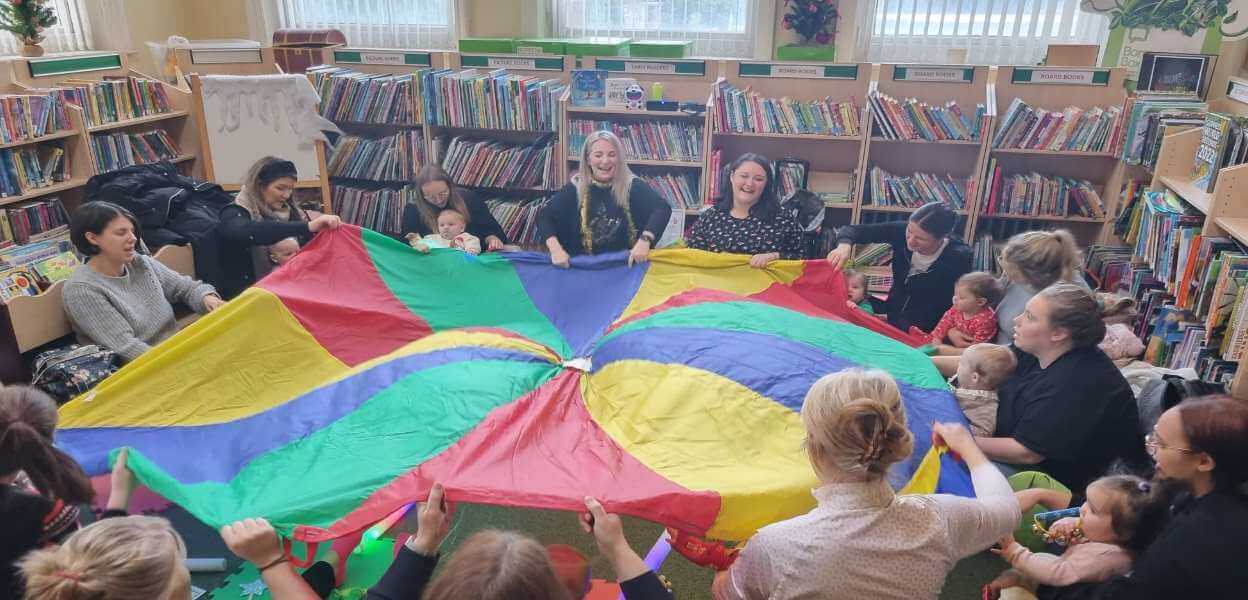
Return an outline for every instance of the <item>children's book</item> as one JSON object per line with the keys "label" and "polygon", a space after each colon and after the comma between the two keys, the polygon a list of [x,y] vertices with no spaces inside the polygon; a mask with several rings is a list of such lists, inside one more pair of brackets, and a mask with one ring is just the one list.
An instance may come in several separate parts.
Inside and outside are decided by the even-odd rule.
{"label": "children's book", "polygon": [[1207,192],[1212,193],[1227,145],[1232,121],[1230,116],[1214,112],[1209,112],[1202,130],[1201,141],[1194,158],[1195,162],[1193,172],[1194,184]]}
{"label": "children's book", "polygon": [[574,69],[571,75],[571,87],[570,104],[575,107],[605,107],[606,93],[607,71],[595,69]]}

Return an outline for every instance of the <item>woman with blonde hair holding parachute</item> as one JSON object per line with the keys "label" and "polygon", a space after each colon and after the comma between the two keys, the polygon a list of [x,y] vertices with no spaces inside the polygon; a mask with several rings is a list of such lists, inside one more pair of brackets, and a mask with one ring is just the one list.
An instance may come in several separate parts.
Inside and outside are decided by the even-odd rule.
{"label": "woman with blonde hair holding parachute", "polygon": [[539,236],[549,251],[554,265],[567,268],[571,256],[629,250],[629,264],[645,261],[670,220],[672,207],[651,188],[632,173],[627,164],[627,158],[617,137],[609,131],[599,131],[588,135],[580,154],[580,172],[552,198],[539,217]]}

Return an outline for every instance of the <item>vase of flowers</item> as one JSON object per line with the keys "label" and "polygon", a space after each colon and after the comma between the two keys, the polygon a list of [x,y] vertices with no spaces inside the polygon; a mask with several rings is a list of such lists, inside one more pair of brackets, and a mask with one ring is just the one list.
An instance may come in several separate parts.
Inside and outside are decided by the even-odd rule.
{"label": "vase of flowers", "polygon": [[11,33],[23,43],[21,54],[25,56],[43,56],[44,50],[39,44],[43,38],[41,34],[44,29],[57,23],[57,18],[46,0],[0,0],[0,28]]}
{"label": "vase of flowers", "polygon": [[776,49],[777,58],[783,60],[798,60],[831,61],[836,57],[833,43],[838,13],[835,0],[783,0],[787,11],[782,18],[781,25],[783,29],[794,31],[801,39],[800,43],[782,46]]}

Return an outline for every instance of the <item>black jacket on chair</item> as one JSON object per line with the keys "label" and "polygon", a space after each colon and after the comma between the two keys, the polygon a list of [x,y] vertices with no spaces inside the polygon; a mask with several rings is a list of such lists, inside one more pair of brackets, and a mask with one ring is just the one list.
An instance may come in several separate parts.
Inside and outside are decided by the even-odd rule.
{"label": "black jacket on chair", "polygon": [[837,242],[855,244],[888,243],[893,251],[892,265],[893,283],[884,307],[889,323],[902,330],[915,326],[925,331],[931,331],[951,306],[955,283],[963,275],[972,270],[972,250],[960,240],[950,238],[942,253],[926,272],[910,276],[912,252],[907,247],[905,237],[907,220],[886,223],[843,226],[837,233]]}

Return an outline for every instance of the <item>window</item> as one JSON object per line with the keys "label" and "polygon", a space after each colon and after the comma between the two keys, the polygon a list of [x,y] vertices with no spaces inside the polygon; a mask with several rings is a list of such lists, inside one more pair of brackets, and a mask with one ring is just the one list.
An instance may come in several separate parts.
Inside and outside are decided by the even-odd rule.
{"label": "window", "polygon": [[356,47],[369,47],[415,49],[450,49],[454,47],[454,1],[448,0],[264,0],[272,5],[265,13],[273,15],[274,28],[335,28],[344,32],[350,45]]}
{"label": "window", "polygon": [[728,57],[750,57],[754,54],[755,31],[761,19],[771,22],[760,14],[761,0],[551,0],[556,35],[563,37],[579,37],[600,36],[627,37],[638,40],[661,40],[694,41],[692,53],[697,56]]}
{"label": "window", "polygon": [[867,14],[873,18],[860,19],[857,37],[859,55],[870,61],[891,62],[946,62],[951,49],[966,49],[966,62],[973,64],[1034,65],[1042,60],[1049,43],[1082,43],[1103,45],[1108,35],[1108,19],[1104,15],[1079,11],[1080,0],[871,0]]}
{"label": "window", "polygon": [[[93,48],[91,32],[88,22],[84,0],[52,0],[51,5],[58,20],[57,24],[43,31],[43,41],[39,44],[48,52],[62,52],[88,50]],[[0,32],[0,54],[13,55],[18,53],[23,43],[14,36],[6,32]]]}

